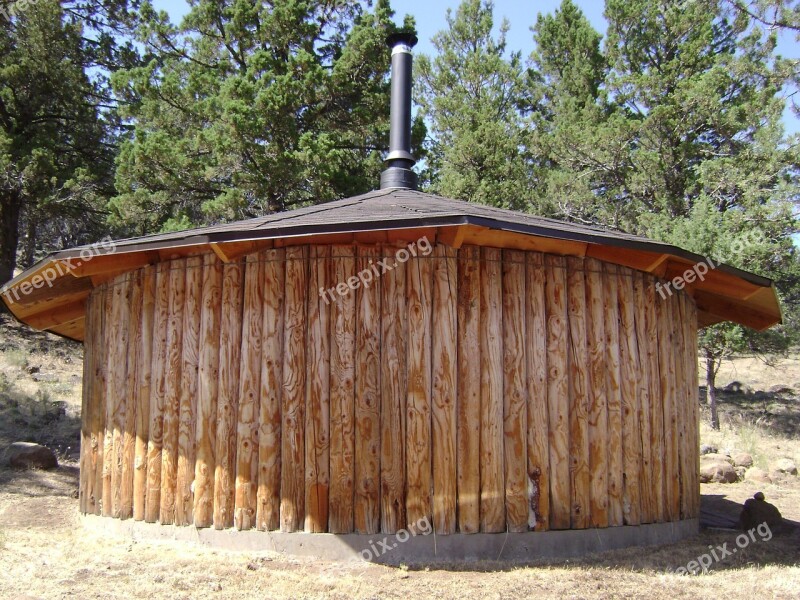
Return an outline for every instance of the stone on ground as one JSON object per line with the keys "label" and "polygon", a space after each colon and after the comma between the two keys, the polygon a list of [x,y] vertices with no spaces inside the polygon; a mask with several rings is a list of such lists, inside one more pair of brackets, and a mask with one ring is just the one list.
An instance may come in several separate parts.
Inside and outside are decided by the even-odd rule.
{"label": "stone on ground", "polygon": [[58,467],[57,459],[52,450],[41,445],[29,442],[14,442],[4,451],[2,463],[15,469],[52,469]]}

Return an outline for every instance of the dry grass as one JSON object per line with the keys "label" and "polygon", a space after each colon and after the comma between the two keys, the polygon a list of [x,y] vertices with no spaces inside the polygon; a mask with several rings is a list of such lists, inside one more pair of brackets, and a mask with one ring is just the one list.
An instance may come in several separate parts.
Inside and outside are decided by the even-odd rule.
{"label": "dry grass", "polygon": [[[339,563],[273,554],[220,551],[177,542],[135,542],[128,538],[104,536],[82,528],[77,509],[77,464],[67,459],[56,472],[0,472],[0,598],[300,598],[601,598],[749,598],[755,597],[796,598],[800,583],[799,538],[792,534],[757,543],[713,566],[707,575],[679,576],[673,571],[714,546],[734,542],[736,532],[708,531],[688,541],[669,546],[611,552],[574,561],[513,567],[490,562],[430,567],[418,565],[396,568],[360,563]],[[40,334],[32,334],[14,325],[0,328],[0,444],[25,437],[41,439],[55,446],[73,446],[80,403],[80,347]],[[764,413],[763,398],[723,398],[723,431],[702,430],[703,442],[713,441],[722,448],[750,451],[762,462],[780,454],[798,457],[797,405],[794,398],[770,398]],[[735,513],[742,501],[758,490],[748,482],[731,485],[703,485],[704,505]],[[797,479],[760,487],[787,518],[800,523],[800,484]],[[780,381],[764,370],[749,378],[745,363],[736,366],[736,378],[760,390]],[[53,406],[63,406],[65,411],[54,416]],[[800,373],[799,359],[789,367]]]}

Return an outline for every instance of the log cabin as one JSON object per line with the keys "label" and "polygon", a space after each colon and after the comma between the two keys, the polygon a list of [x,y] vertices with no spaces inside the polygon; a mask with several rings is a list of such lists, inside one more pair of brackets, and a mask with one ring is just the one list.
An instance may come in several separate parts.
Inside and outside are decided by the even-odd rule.
{"label": "log cabin", "polygon": [[697,329],[726,320],[761,330],[781,321],[780,307],[771,281],[672,246],[632,235],[439,197],[417,190],[410,145],[411,35],[392,38],[392,123],[389,155],[379,191],[248,220],[57,251],[5,284],[0,292],[11,313],[30,326],[84,342],[84,360],[79,507],[82,514],[202,530],[371,535],[396,533],[425,521],[454,548],[468,546],[470,536],[515,532],[533,543],[549,530],[585,530],[587,538],[615,528],[684,524],[683,536],[696,531],[699,514]]}

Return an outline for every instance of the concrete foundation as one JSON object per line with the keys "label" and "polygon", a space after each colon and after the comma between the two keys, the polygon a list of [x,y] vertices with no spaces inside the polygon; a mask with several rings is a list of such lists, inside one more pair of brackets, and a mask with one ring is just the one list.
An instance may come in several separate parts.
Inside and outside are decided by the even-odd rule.
{"label": "concrete foundation", "polygon": [[202,529],[164,525],[89,515],[81,517],[85,528],[105,534],[111,533],[132,538],[138,541],[172,540],[199,544],[203,546],[240,551],[270,551],[297,556],[310,556],[323,559],[344,561],[361,560],[385,564],[409,564],[496,560],[514,563],[522,563],[543,559],[557,559],[575,557],[621,548],[670,544],[699,533],[699,521],[695,519],[673,522],[595,529],[493,534],[413,535],[403,530],[393,535],[319,534]]}

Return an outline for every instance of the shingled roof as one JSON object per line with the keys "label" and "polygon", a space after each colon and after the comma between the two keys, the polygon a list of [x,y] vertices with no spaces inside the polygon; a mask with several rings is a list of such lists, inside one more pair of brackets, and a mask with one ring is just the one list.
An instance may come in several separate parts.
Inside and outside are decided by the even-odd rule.
{"label": "shingled roof", "polygon": [[[375,243],[417,239],[424,235],[455,247],[472,244],[539,251],[571,256],[587,256],[641,270],[669,280],[706,258],[682,249],[634,235],[449,199],[409,189],[385,189],[349,198],[252,219],[193,229],[114,241],[114,254],[103,254],[102,250],[86,262],[80,259],[92,250],[91,245],[56,251],[0,288],[8,308],[21,320],[33,326],[76,339],[83,339],[83,304],[93,286],[121,272],[175,257],[213,251],[226,263],[261,248],[310,243]],[[728,319],[760,330],[779,322],[782,316],[771,280],[725,265],[719,265],[702,280],[686,286],[697,302],[702,326]],[[58,272],[48,285],[34,286],[37,274],[42,279],[46,270]]]}

